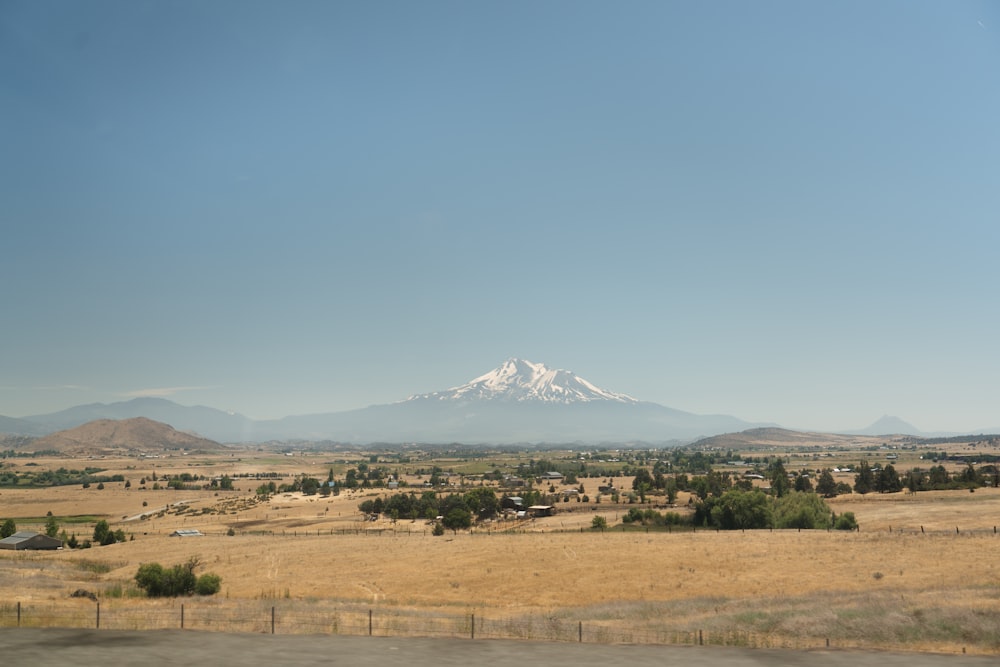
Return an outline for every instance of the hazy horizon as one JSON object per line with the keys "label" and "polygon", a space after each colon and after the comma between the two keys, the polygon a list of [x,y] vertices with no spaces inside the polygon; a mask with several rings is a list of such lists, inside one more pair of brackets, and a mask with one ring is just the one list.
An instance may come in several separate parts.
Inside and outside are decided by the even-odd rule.
{"label": "hazy horizon", "polygon": [[0,219],[7,253],[0,265],[0,415],[18,417],[146,395],[234,411],[256,419],[354,409],[457,386],[515,356],[570,370],[602,388],[685,411],[826,431],[862,428],[889,414],[928,432],[966,432],[1000,425],[995,260],[999,244],[1000,85],[1000,6],[985,2],[701,3],[489,3],[163,2],[10,0],[0,14]]}

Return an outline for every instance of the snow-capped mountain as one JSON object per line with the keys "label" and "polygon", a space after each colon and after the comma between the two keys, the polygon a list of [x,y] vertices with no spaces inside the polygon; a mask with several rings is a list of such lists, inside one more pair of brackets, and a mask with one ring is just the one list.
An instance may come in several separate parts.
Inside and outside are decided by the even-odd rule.
{"label": "snow-capped mountain", "polygon": [[185,407],[163,399],[136,399],[122,403],[81,406],[57,413],[30,417],[22,420],[46,432],[67,428],[98,418],[148,417],[182,430],[193,431],[221,442],[257,442],[271,440],[330,440],[355,443],[396,443],[403,442],[487,444],[522,443],[546,443],[677,442],[758,426],[727,415],[699,415],[640,400],[627,395],[602,389],[566,370],[553,370],[540,363],[511,358],[495,369],[453,389],[414,396],[406,400],[349,411],[291,416],[282,419],[257,421],[198,406]]}
{"label": "snow-capped mountain", "polygon": [[481,401],[525,401],[566,404],[596,401],[613,401],[623,403],[639,403],[637,399],[630,396],[601,389],[570,371],[559,369],[550,369],[546,365],[516,358],[510,358],[497,368],[462,385],[443,391],[411,396],[408,401],[420,400],[461,401],[472,400]]}

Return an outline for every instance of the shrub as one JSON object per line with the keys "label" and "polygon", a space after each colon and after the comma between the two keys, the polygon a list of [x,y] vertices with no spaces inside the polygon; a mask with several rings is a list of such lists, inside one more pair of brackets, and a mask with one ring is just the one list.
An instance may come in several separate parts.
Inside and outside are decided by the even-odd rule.
{"label": "shrub", "polygon": [[199,564],[198,558],[191,558],[187,563],[166,569],[158,563],[148,563],[140,565],[135,578],[138,587],[146,592],[149,597],[174,597],[184,595],[190,595],[196,592],[201,595],[209,595],[217,593],[221,584],[221,578],[213,574],[206,574],[199,577],[195,577],[194,570]]}
{"label": "shrub", "polygon": [[593,529],[602,531],[606,529],[608,524],[606,518],[602,516],[596,516],[592,518],[591,526]]}
{"label": "shrub", "polygon": [[775,500],[773,515],[773,523],[775,528],[820,529],[825,529],[831,526],[831,511],[823,499],[817,493],[803,492],[793,492]]}
{"label": "shrub", "polygon": [[219,592],[221,585],[221,578],[215,574],[207,573],[198,578],[195,585],[195,593],[202,596],[213,595]]}
{"label": "shrub", "polygon": [[853,512],[845,512],[838,516],[834,524],[834,528],[838,530],[857,530],[858,526],[855,516]]}

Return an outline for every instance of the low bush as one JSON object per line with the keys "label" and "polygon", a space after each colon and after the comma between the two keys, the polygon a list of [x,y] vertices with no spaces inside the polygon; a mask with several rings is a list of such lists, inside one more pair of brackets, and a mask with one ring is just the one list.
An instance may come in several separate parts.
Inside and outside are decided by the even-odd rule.
{"label": "low bush", "polygon": [[857,530],[858,526],[855,516],[853,512],[845,512],[835,518],[834,527],[837,530]]}
{"label": "low bush", "polygon": [[157,563],[148,563],[140,565],[135,578],[138,587],[146,592],[148,597],[174,597],[196,593],[200,595],[211,595],[217,593],[221,586],[221,578],[217,575],[208,573],[196,578],[194,570],[200,562],[195,558],[191,558],[186,564],[176,565],[168,569]]}

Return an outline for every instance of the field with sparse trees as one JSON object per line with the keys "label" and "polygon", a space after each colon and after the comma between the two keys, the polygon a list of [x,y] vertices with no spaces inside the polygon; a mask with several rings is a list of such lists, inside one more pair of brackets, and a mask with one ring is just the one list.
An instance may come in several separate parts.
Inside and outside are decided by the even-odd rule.
{"label": "field with sparse trees", "polygon": [[[1000,546],[1000,494],[991,465],[957,453],[991,454],[981,445],[925,461],[919,449],[874,449],[867,443],[852,450],[750,448],[736,450],[482,451],[466,448],[402,452],[249,451],[147,460],[108,458],[83,464],[54,457],[9,457],[2,460],[7,478],[36,478],[41,470],[86,469],[107,479],[100,490],[94,483],[0,485],[0,524],[62,536],[68,548],[58,552],[0,552],[0,585],[10,594],[0,605],[61,600],[80,589],[122,605],[149,595],[180,595],[216,591],[215,602],[280,600],[300,604],[491,615],[555,615],[587,622],[785,637],[811,637],[853,645],[992,652],[1000,650],[1000,567],[988,556]],[[171,537],[177,529],[197,530],[201,536]]]}

